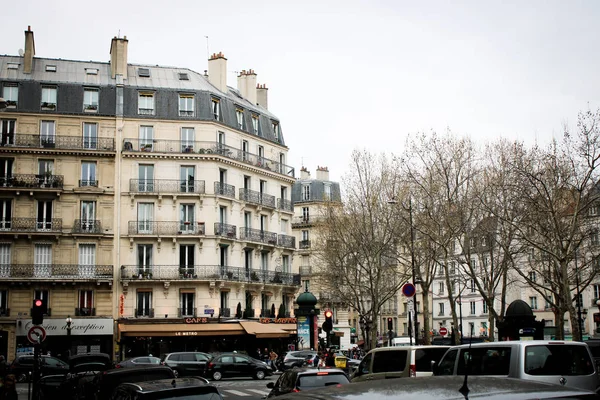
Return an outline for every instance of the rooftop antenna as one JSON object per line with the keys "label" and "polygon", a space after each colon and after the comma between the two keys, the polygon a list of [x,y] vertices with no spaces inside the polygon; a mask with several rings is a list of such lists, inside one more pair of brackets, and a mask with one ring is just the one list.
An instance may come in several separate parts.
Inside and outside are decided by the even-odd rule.
{"label": "rooftop antenna", "polygon": [[205,36],[206,40],[207,56],[207,60],[210,59],[209,44],[209,36]]}

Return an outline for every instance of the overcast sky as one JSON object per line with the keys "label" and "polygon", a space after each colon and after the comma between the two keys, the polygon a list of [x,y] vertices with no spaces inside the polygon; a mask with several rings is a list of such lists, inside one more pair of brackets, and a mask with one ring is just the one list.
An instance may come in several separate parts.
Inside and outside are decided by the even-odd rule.
{"label": "overcast sky", "polygon": [[217,1],[179,0],[175,2],[154,0],[134,1],[31,0],[22,2],[5,2],[2,7],[0,53],[14,55],[24,46],[24,32],[30,24],[35,35],[37,57],[108,61],[111,37],[119,34],[129,39],[129,62],[184,67],[203,72],[207,67],[207,39],[210,53],[222,51],[228,59],[228,85],[236,87],[236,71],[253,68],[258,75],[258,82],[269,86],[269,109],[280,118],[284,137],[289,148],[288,163],[298,171],[303,164],[315,175],[317,165],[329,167],[331,179],[338,180],[348,170],[350,153],[356,148],[400,153],[407,135],[417,132],[448,129],[484,142],[499,137],[544,143],[561,132],[564,122],[574,127],[578,111],[599,106],[600,1],[585,1],[327,1]]}

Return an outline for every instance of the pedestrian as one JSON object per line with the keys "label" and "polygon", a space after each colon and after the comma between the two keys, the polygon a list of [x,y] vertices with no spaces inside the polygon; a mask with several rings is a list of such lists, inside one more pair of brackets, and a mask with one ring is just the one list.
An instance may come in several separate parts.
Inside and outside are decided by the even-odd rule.
{"label": "pedestrian", "polygon": [[16,388],[16,378],[14,374],[10,374],[5,377],[4,384],[0,390],[0,400],[18,400],[18,394]]}
{"label": "pedestrian", "polygon": [[270,357],[269,356],[269,352],[268,348],[264,348],[263,357],[263,361],[268,364],[269,364]]}
{"label": "pedestrian", "polygon": [[3,378],[5,377],[8,371],[8,366],[6,362],[5,357],[2,355],[0,355],[0,377]]}
{"label": "pedestrian", "polygon": [[269,354],[269,358],[271,366],[271,367],[275,373],[277,370],[276,363],[277,357],[278,359],[278,354],[273,351],[273,348]]}

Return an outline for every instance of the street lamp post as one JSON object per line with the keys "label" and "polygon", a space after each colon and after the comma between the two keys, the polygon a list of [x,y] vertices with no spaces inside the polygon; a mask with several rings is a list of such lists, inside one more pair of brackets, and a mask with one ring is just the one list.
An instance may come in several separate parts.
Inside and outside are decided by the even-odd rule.
{"label": "street lamp post", "polygon": [[577,321],[580,338],[580,341],[583,341],[582,318],[581,297],[578,266],[577,259],[577,251],[575,251],[574,255],[576,279],[576,289]]}
{"label": "street lamp post", "polygon": [[66,324],[67,334],[68,339],[67,340],[68,347],[67,352],[67,356],[70,357],[71,353],[71,334],[72,326],[71,326],[73,321],[69,314],[65,320]]}

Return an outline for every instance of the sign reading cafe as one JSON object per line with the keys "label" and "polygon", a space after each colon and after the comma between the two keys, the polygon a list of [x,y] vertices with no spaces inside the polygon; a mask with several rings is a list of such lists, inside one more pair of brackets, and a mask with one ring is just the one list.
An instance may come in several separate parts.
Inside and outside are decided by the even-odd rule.
{"label": "sign reading cafe", "polygon": [[[93,319],[73,318],[71,325],[71,335],[113,335],[113,329],[114,323],[112,318],[95,318]],[[51,319],[45,318],[42,326],[45,330],[48,336],[54,336],[67,335],[67,325],[65,319]],[[22,319],[17,321],[17,325],[16,336],[26,336],[29,330],[33,325],[31,319]]]}

